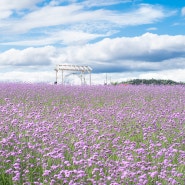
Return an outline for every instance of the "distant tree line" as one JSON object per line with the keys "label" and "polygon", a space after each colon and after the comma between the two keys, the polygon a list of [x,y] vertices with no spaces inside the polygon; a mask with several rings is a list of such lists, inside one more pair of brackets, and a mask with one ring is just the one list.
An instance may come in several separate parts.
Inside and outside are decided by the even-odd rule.
{"label": "distant tree line", "polygon": [[181,82],[176,82],[172,80],[168,80],[156,79],[131,79],[133,80],[129,80],[124,82],[114,82],[111,84],[115,85],[126,84],[139,85],[143,84],[148,85],[185,85],[185,83]]}

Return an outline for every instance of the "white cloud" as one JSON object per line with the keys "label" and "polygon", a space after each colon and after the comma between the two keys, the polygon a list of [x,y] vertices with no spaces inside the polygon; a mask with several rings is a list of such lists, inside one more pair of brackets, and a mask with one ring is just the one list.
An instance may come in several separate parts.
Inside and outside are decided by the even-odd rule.
{"label": "white cloud", "polygon": [[49,73],[48,71],[42,72],[27,72],[25,67],[25,72],[23,71],[16,71],[1,73],[0,77],[0,81],[5,81],[22,82],[33,82],[31,83],[40,82],[54,82],[55,77],[55,73],[50,71]]}
{"label": "white cloud", "polygon": [[77,61],[82,62],[87,60],[91,62],[96,61],[101,62],[105,62],[107,63],[111,61],[117,62],[118,61],[130,60],[141,61],[161,62],[162,60],[166,60],[172,58],[180,57],[185,55],[185,36],[178,35],[180,36],[159,35],[150,33],[145,34],[137,37],[126,37],[110,39],[110,38],[103,39],[103,40],[94,44],[89,44],[84,46],[78,47],[71,47],[67,48],[67,50],[64,54],[67,61],[70,62]]}
{"label": "white cloud", "polygon": [[12,42],[0,43],[2,45],[10,45],[17,46],[15,45],[22,46],[39,46],[55,44],[55,43],[69,45],[78,45],[85,44],[89,41],[93,40],[97,38],[108,36],[111,33],[101,34],[94,34],[81,31],[71,30],[64,30],[62,31],[51,32],[46,33],[46,36],[44,37],[30,40],[18,41]]}
{"label": "white cloud", "polygon": [[[25,70],[25,71],[10,71],[2,73],[1,73],[0,77],[0,81],[23,82],[32,82],[30,83],[43,82],[54,83],[56,79],[55,80],[55,75],[56,75],[54,70],[48,71],[43,71],[37,72],[39,71],[33,72],[34,71],[30,72],[26,71],[26,67]],[[80,75],[75,75],[73,74],[69,75],[70,73],[68,72],[64,72],[64,83],[67,84],[72,84],[79,85],[81,84],[81,80],[79,76]],[[93,74],[91,75],[92,81],[92,85],[95,84],[104,84],[105,80],[105,74]],[[58,73],[58,82],[59,84],[62,83],[62,78],[61,73]],[[84,76],[86,80],[86,84],[89,84],[89,75]],[[109,84],[110,82],[110,78],[108,80]],[[120,76],[120,74],[117,75]],[[114,75],[113,73],[113,75],[112,78]],[[111,76],[107,76],[109,77]],[[116,77],[115,79],[117,79]],[[114,81],[114,78],[113,79]]]}
{"label": "white cloud", "polygon": [[155,27],[151,27],[146,29],[148,30],[146,31],[156,31],[158,29]]}
{"label": "white cloud", "polygon": [[12,11],[8,10],[1,11],[0,9],[0,20],[8,17],[12,14]]}
{"label": "white cloud", "polygon": [[10,0],[1,0],[0,3],[0,10],[16,10],[25,9],[29,9],[34,6],[38,3],[44,1],[42,0],[30,0],[32,1],[28,0],[12,0],[14,1]]}
{"label": "white cloud", "polygon": [[132,25],[149,24],[158,21],[158,20],[163,18],[167,16],[166,14],[165,16],[164,10],[160,7],[157,6],[157,7],[150,5],[141,5],[139,9],[132,11],[128,12],[130,13],[125,13],[117,15],[113,13],[112,14],[112,15],[110,14],[107,16],[109,20],[110,21],[117,24],[122,25],[129,26],[127,25]]}
{"label": "white cloud", "polygon": [[[134,70],[134,68],[137,70],[157,70],[164,69],[166,66],[168,69],[177,68],[181,68],[185,67],[184,59],[185,57],[185,36],[179,35],[180,36],[160,35],[149,33],[145,34],[137,37],[126,37],[110,39],[110,38],[103,39],[103,40],[93,44],[77,45],[59,49],[49,46],[38,48],[29,48],[22,50],[18,50],[12,49],[7,51],[0,54],[0,61],[1,65],[48,65],[52,63],[88,64],[100,69],[103,68],[106,70],[126,70]],[[68,39],[63,41],[68,43],[72,42],[76,39],[78,43],[78,37],[72,38],[67,37],[68,33],[61,32],[62,35]],[[89,35],[84,36],[82,33],[82,37],[89,39]]]}
{"label": "white cloud", "polygon": [[18,32],[25,32],[31,29],[36,28],[51,26],[53,26],[63,24],[69,24],[75,21],[73,13],[81,9],[81,6],[71,5],[67,6],[55,6],[57,7],[50,6],[46,6],[32,12],[23,17],[23,19],[17,22],[13,27],[13,31]]}
{"label": "white cloud", "polygon": [[55,38],[55,40],[60,39],[61,39],[64,44],[70,45],[73,44],[71,45],[78,44],[83,44],[87,42],[88,41],[93,40],[100,37],[104,37],[106,35],[100,34],[95,34],[87,33],[80,31],[64,30],[66,31],[61,31],[57,33],[54,33],[50,36],[53,38]]}
{"label": "white cloud", "polygon": [[52,60],[52,58],[55,54],[55,48],[50,46],[45,46],[47,47],[39,48],[28,48],[23,50],[11,49],[6,51],[2,53],[0,53],[0,65],[4,66],[8,65],[13,66],[32,66],[43,65],[47,65],[51,64]]}
{"label": "white cloud", "polygon": [[[107,81],[109,85],[112,82],[120,82],[138,78],[143,79],[153,79],[151,78],[158,79],[163,79],[168,80],[168,79],[180,82],[184,81],[185,75],[185,69],[178,69],[176,70],[167,70],[160,72],[161,71],[155,72],[143,72],[137,73],[139,72],[126,73],[128,72],[122,73],[108,73],[107,76]],[[49,71],[31,72],[27,72],[25,67],[25,71],[13,71],[9,72],[1,73],[0,77],[0,81],[23,82],[29,82],[33,83],[40,82],[45,82],[53,84],[55,80],[55,73],[53,70]],[[81,82],[80,78],[76,75],[71,74],[69,77],[65,71],[64,76],[64,83],[67,84],[75,85],[79,85],[82,83]],[[97,74],[92,73],[92,85],[101,84],[103,85],[106,81],[106,75],[105,73]],[[59,75],[58,84],[62,83],[62,78],[60,73]],[[89,84],[89,80],[88,76],[86,76],[86,80],[87,84]]]}
{"label": "white cloud", "polygon": [[181,11],[182,16],[185,16],[185,7],[183,7]]}
{"label": "white cloud", "polygon": [[[175,77],[174,79],[183,81],[185,78],[185,73],[182,73],[180,70],[185,71],[185,36],[179,35],[180,36],[160,35],[147,33],[137,37],[126,37],[111,39],[105,39],[99,42],[92,44],[88,44],[80,46],[72,46],[64,48],[57,48],[50,46],[38,48],[29,48],[22,50],[17,50],[13,49],[0,53],[0,65],[5,66],[9,65],[10,67],[17,66],[27,67],[31,66],[34,67],[41,66],[40,70],[45,70],[48,66],[52,71],[56,64],[65,64],[88,65],[93,68],[93,73],[133,73],[137,77],[137,73],[145,75],[155,75],[159,74],[161,78],[163,73],[164,77],[172,79],[173,75]],[[171,77],[169,71],[176,71],[171,73]],[[168,71],[165,73],[162,72]],[[177,71],[180,71],[178,74]]]}
{"label": "white cloud", "polygon": [[4,19],[10,17],[13,13],[15,11],[17,12],[22,10],[25,9],[31,9],[35,7],[37,3],[42,2],[40,1],[44,1],[42,0],[15,0],[11,1],[13,0],[1,0],[0,3],[0,19]]}
{"label": "white cloud", "polygon": [[98,6],[96,7],[101,6],[108,6],[116,4],[125,3],[133,1],[131,0],[111,0],[107,1],[103,0],[88,0],[84,1],[80,4],[84,4],[82,5],[89,7],[93,7]]}
{"label": "white cloud", "polygon": [[[127,12],[102,9],[94,10],[85,10],[83,4],[70,4],[72,5],[60,6],[54,6],[48,5],[39,9],[36,9],[22,17],[21,19],[15,20],[8,20],[12,24],[4,28],[8,33],[12,32],[17,33],[25,33],[32,29],[63,25],[66,26],[70,26],[70,24],[88,24],[88,26],[93,25],[93,26],[97,25],[96,29],[100,29],[99,28],[100,23],[105,25],[108,24],[109,29],[119,26],[132,26],[146,24],[150,24],[160,20],[166,17],[171,15],[171,13],[165,11],[165,10],[158,6],[147,5],[145,4],[132,11]],[[111,28],[110,26],[111,23]]]}
{"label": "white cloud", "polygon": [[62,3],[67,3],[80,4],[87,7],[93,7],[108,6],[116,4],[118,4],[132,2],[132,0],[111,0],[107,1],[103,0],[79,0],[81,1],[77,0],[51,0],[49,4],[53,6],[60,5]]}

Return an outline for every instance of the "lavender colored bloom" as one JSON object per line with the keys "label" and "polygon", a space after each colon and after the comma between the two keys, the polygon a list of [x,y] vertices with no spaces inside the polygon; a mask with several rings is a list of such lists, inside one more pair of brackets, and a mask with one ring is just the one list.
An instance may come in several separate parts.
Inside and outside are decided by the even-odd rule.
{"label": "lavender colored bloom", "polygon": [[43,176],[47,176],[52,172],[49,170],[45,170],[43,174]]}
{"label": "lavender colored bloom", "polygon": [[171,184],[184,183],[184,174],[185,154],[184,150],[185,137],[184,133],[185,113],[184,109],[185,105],[185,91],[184,86],[114,86],[57,86],[42,84],[0,84],[0,166],[1,170],[12,184],[49,184],[53,185],[62,184],[72,184],[76,185],[95,184],[103,185],[110,184],[135,184],[139,185],[156,184]]}
{"label": "lavender colored bloom", "polygon": [[157,176],[158,174],[158,172],[156,171],[150,173],[151,178],[153,178]]}

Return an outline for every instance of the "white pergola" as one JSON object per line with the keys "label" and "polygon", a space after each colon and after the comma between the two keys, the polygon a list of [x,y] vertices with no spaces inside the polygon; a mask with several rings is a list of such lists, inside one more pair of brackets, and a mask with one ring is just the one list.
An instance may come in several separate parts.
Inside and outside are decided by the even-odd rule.
{"label": "white pergola", "polygon": [[90,80],[89,81],[91,86],[91,74],[92,68],[88,66],[84,66],[72,65],[57,65],[55,69],[54,69],[56,72],[56,82],[57,84],[58,76],[58,72],[61,71],[62,71],[62,84],[64,84],[64,71],[74,71],[82,73],[80,74],[81,84],[83,84],[83,78],[84,80],[84,84],[85,82],[85,73],[89,73],[89,78]]}

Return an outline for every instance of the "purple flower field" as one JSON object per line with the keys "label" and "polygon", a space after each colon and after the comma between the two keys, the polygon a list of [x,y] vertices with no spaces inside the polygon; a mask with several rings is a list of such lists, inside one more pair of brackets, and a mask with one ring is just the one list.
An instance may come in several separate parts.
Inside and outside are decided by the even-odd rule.
{"label": "purple flower field", "polygon": [[185,86],[134,86],[130,85],[126,86],[72,86],[32,84],[0,83],[0,185],[7,185],[109,185],[166,185],[185,184]]}

